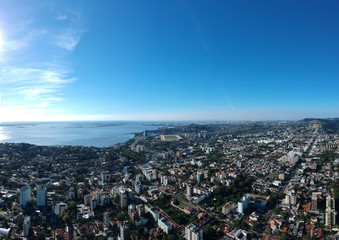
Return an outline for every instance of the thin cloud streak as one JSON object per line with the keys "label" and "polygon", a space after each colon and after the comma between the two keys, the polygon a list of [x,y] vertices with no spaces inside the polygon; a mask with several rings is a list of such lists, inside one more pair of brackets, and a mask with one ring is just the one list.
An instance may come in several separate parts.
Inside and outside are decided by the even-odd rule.
{"label": "thin cloud streak", "polygon": [[0,77],[3,81],[3,83],[8,84],[12,83],[29,84],[35,84],[35,85],[47,83],[56,84],[64,84],[73,82],[76,79],[70,78],[65,78],[66,72],[55,70],[50,70],[35,68],[28,68],[10,67],[6,67],[0,71]]}
{"label": "thin cloud streak", "polygon": [[64,31],[64,32],[57,36],[57,38],[55,44],[59,47],[63,49],[65,49],[69,51],[74,51],[76,47],[79,43],[83,35],[85,34],[86,30],[78,30],[71,28],[69,28]]}
{"label": "thin cloud streak", "polygon": [[77,79],[67,77],[67,73],[54,70],[50,70],[27,68],[14,68],[8,67],[0,71],[0,77],[3,81],[0,82],[0,88],[7,91],[3,91],[3,97],[10,99],[14,99],[24,101],[30,100],[32,105],[38,107],[46,107],[50,105],[50,103],[57,102],[65,99],[59,95],[63,95],[63,90],[66,85],[72,83]]}
{"label": "thin cloud streak", "polygon": [[68,19],[68,17],[69,16],[65,15],[59,13],[56,17],[55,20],[60,21],[62,21]]}
{"label": "thin cloud streak", "polygon": [[87,32],[87,28],[84,26],[84,22],[80,11],[77,11],[67,10],[69,16],[68,16],[64,14],[57,13],[56,21],[62,21],[66,20],[68,24],[68,27],[62,30],[56,37],[56,39],[55,44],[60,48],[70,51],[74,51],[85,33]]}

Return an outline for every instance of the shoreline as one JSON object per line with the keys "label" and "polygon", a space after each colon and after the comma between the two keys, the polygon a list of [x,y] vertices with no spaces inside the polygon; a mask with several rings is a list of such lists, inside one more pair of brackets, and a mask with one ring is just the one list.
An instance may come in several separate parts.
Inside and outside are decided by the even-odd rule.
{"label": "shoreline", "polygon": [[145,131],[153,131],[167,126],[164,125],[148,125],[150,122],[112,122],[104,121],[98,122],[73,122],[51,123],[36,123],[32,124],[27,122],[23,123],[7,125],[2,125],[0,128],[0,144],[14,144],[25,143],[38,146],[60,147],[61,146],[77,146],[88,147],[107,148],[120,146],[133,139]]}

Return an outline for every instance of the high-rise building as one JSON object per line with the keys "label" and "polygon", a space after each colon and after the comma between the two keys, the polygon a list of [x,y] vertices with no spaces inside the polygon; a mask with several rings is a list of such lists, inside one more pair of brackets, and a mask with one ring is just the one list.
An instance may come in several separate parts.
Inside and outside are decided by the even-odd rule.
{"label": "high-rise building", "polygon": [[228,214],[236,208],[237,206],[236,204],[230,201],[231,202],[226,203],[222,208],[222,213],[226,215]]}
{"label": "high-rise building", "polygon": [[328,209],[326,209],[325,220],[325,226],[332,226],[336,225],[336,216],[337,214],[335,210],[333,209],[326,208]]}
{"label": "high-rise building", "polygon": [[328,226],[332,226],[336,225],[336,218],[337,212],[335,210],[335,200],[333,196],[332,195],[328,195],[326,199],[326,206],[325,221],[325,225]]}
{"label": "high-rise building", "polygon": [[101,174],[101,181],[103,185],[107,180],[107,175],[106,171],[102,171]]}
{"label": "high-rise building", "polygon": [[186,188],[186,195],[187,197],[191,197],[192,195],[193,189],[191,185],[187,185]]}
{"label": "high-rise building", "polygon": [[40,184],[37,188],[37,206],[40,207],[44,207],[45,205],[45,186],[41,185]]}
{"label": "high-rise building", "polygon": [[84,205],[89,206],[90,206],[91,196],[92,195],[88,194],[84,196]]}
{"label": "high-rise building", "polygon": [[69,191],[69,195],[70,199],[75,199],[76,194],[75,193],[75,188],[74,187],[70,187]]}
{"label": "high-rise building", "polygon": [[128,207],[128,213],[131,218],[132,214],[135,210],[135,205],[134,204],[130,204]]}
{"label": "high-rise building", "polygon": [[295,192],[294,191],[290,191],[286,194],[285,199],[285,204],[287,204],[296,205],[297,203],[297,196]]}
{"label": "high-rise building", "polygon": [[105,227],[109,228],[110,226],[110,220],[109,213],[107,212],[105,212],[103,216],[103,222],[105,226]]}
{"label": "high-rise building", "polygon": [[142,174],[137,174],[136,177],[136,181],[142,183],[144,180],[144,178]]}
{"label": "high-rise building", "polygon": [[201,182],[203,180],[204,176],[204,174],[200,171],[198,171],[197,174],[197,182]]}
{"label": "high-rise building", "polygon": [[143,204],[140,204],[136,206],[136,209],[138,213],[139,217],[143,217],[145,214],[145,208]]}
{"label": "high-rise building", "polygon": [[248,194],[246,194],[238,203],[238,209],[237,209],[239,213],[244,213],[247,209],[250,203],[250,198]]}
{"label": "high-rise building", "polygon": [[31,226],[31,221],[30,216],[26,216],[24,219],[23,225],[23,229],[24,235],[25,237],[29,237],[30,230]]}
{"label": "high-rise building", "polygon": [[27,203],[31,201],[31,193],[30,188],[29,186],[25,186],[20,189],[20,206],[25,207],[26,207]]}
{"label": "high-rise building", "polygon": [[163,230],[167,235],[171,229],[172,231],[172,225],[164,218],[159,218],[157,224],[158,222],[158,227]]}
{"label": "high-rise building", "polygon": [[120,197],[121,208],[127,208],[128,204],[128,197],[126,192],[123,192]]}
{"label": "high-rise building", "polygon": [[165,186],[167,186],[169,184],[169,180],[167,176],[161,176],[160,181],[161,179],[161,184]]}
{"label": "high-rise building", "polygon": [[288,194],[286,194],[285,199],[285,204],[286,204],[290,205],[291,203],[290,199],[290,195]]}
{"label": "high-rise building", "polygon": [[105,206],[105,205],[109,204],[110,200],[109,197],[104,193],[102,192],[97,195],[98,197],[99,203],[101,206]]}
{"label": "high-rise building", "polygon": [[84,197],[84,190],[81,188],[80,187],[77,191],[77,199],[83,199]]}
{"label": "high-rise building", "polygon": [[292,205],[296,205],[297,203],[297,194],[293,191],[291,194],[290,199],[292,200],[290,200]]}
{"label": "high-rise building", "polygon": [[98,202],[97,198],[93,197],[92,197],[90,201],[90,207],[92,211],[98,206]]}
{"label": "high-rise building", "polygon": [[141,194],[143,191],[143,185],[139,183],[136,183],[135,187],[135,191],[139,194]]}
{"label": "high-rise building", "polygon": [[73,228],[68,225],[66,225],[65,230],[65,235],[64,233],[65,239],[66,240],[72,240],[73,238]]}
{"label": "high-rise building", "polygon": [[314,212],[318,211],[318,198],[317,194],[312,194],[311,203],[311,211],[316,211]]}
{"label": "high-rise building", "polygon": [[130,232],[129,225],[126,223],[122,223],[120,226],[120,239],[123,240],[130,240]]}
{"label": "high-rise building", "polygon": [[333,196],[332,195],[328,195],[326,199],[326,208],[333,209],[335,209],[335,200]]}
{"label": "high-rise building", "polygon": [[191,224],[185,227],[185,239],[188,240],[203,240],[203,231],[199,228],[192,224]]}
{"label": "high-rise building", "polygon": [[55,206],[55,207],[54,211],[56,215],[62,215],[65,211],[67,209],[68,205],[65,203],[59,202],[61,203],[57,203]]}

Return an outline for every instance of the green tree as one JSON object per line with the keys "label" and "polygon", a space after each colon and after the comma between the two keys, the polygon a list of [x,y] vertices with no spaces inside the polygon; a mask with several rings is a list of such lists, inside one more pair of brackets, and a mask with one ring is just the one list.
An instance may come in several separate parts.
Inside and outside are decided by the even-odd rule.
{"label": "green tree", "polygon": [[44,240],[45,238],[45,232],[44,231],[40,231],[39,233],[38,231],[37,237],[38,235],[38,240]]}
{"label": "green tree", "polygon": [[65,218],[65,220],[64,220],[67,225],[70,225],[72,222],[72,220],[70,216],[68,214]]}
{"label": "green tree", "polygon": [[117,215],[117,219],[120,221],[122,221],[126,219],[127,219],[128,214],[124,212],[122,212]]}
{"label": "green tree", "polygon": [[63,220],[63,216],[59,215],[57,217],[57,223],[59,227],[64,227],[65,225],[65,221]]}
{"label": "green tree", "polygon": [[204,237],[202,238],[207,239],[217,239],[217,234],[216,232],[211,225],[206,225],[203,229]]}
{"label": "green tree", "polygon": [[71,201],[68,205],[67,211],[69,216],[71,220],[76,220],[77,218],[77,204],[73,201]]}
{"label": "green tree", "polygon": [[17,225],[19,230],[22,230],[23,229],[24,215],[19,215],[21,216],[17,217],[16,222]]}
{"label": "green tree", "polygon": [[289,238],[288,234],[285,232],[283,234],[282,232],[281,239],[282,240],[288,240]]}

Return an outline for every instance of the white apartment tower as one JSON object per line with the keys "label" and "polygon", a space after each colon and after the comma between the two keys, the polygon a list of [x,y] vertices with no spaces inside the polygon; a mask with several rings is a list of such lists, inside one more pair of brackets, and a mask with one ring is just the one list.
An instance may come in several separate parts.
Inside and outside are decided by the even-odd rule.
{"label": "white apartment tower", "polygon": [[44,207],[45,205],[45,186],[41,185],[37,187],[37,206],[40,207]]}
{"label": "white apartment tower", "polygon": [[108,227],[106,228],[110,227],[110,219],[109,214],[110,213],[106,212],[104,214],[103,220],[105,227]]}
{"label": "white apartment tower", "polygon": [[120,225],[120,237],[119,239],[124,240],[128,240],[132,239],[130,237],[130,232],[129,225],[125,223],[124,223]]}
{"label": "white apartment tower", "polygon": [[29,186],[25,186],[20,189],[20,206],[22,207],[26,207],[27,203],[31,201],[31,193],[30,188]]}
{"label": "white apartment tower", "polygon": [[25,237],[29,237],[29,234],[31,226],[31,221],[30,216],[26,216],[24,219],[23,228],[24,235]]}
{"label": "white apartment tower", "polygon": [[250,198],[248,194],[247,194],[238,202],[238,206],[237,211],[240,213],[244,213],[246,211],[250,204]]}
{"label": "white apartment tower", "polygon": [[203,240],[203,231],[199,228],[192,224],[191,224],[185,227],[185,239],[188,240]]}
{"label": "white apartment tower", "polygon": [[332,195],[328,195],[326,199],[326,206],[325,221],[325,225],[328,226],[332,226],[336,225],[336,218],[337,212],[335,210],[335,200],[333,196]]}
{"label": "white apartment tower", "polygon": [[68,204],[60,202],[61,203],[57,203],[55,206],[54,213],[57,215],[62,215],[68,207]]}
{"label": "white apartment tower", "polygon": [[101,181],[103,185],[107,180],[107,175],[106,171],[102,171],[101,174]]}
{"label": "white apartment tower", "polygon": [[285,199],[285,204],[294,205],[298,204],[297,203],[297,196],[295,192],[294,191],[290,191],[286,194]]}
{"label": "white apartment tower", "polygon": [[186,189],[186,195],[187,197],[191,197],[192,195],[193,190],[192,186],[187,184]]}

